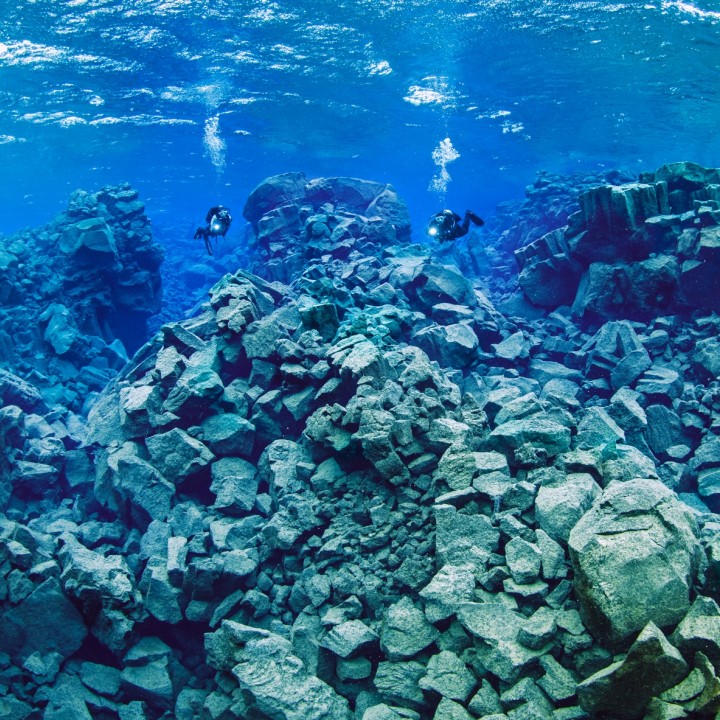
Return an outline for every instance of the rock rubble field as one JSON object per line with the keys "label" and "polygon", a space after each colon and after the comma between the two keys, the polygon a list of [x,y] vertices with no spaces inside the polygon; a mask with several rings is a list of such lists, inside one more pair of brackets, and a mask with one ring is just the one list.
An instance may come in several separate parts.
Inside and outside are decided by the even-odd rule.
{"label": "rock rubble field", "polygon": [[[720,284],[720,171],[685,162],[670,164],[635,181],[584,187],[533,228],[528,207],[510,230],[489,239],[484,261],[515,256],[507,278],[482,278],[411,241],[409,214],[392,187],[350,178],[312,179],[294,173],[268,178],[249,196],[243,214],[253,230],[247,266],[221,277],[195,317],[167,323],[142,345],[145,322],[160,307],[160,248],[153,243],[143,206],[128,186],[73,196],[68,212],[48,227],[1,241],[0,384],[0,717],[10,720],[528,720],[713,718],[720,709]],[[554,180],[544,178],[534,195],[547,198]],[[517,283],[525,297],[499,297]]]}

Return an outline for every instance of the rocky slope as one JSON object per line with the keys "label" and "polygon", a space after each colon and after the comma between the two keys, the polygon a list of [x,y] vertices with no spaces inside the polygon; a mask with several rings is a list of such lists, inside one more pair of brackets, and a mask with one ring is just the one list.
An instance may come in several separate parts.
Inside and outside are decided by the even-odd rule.
{"label": "rocky slope", "polygon": [[[249,258],[256,275],[240,270],[218,281],[197,317],[167,324],[121,371],[93,405],[85,430],[46,412],[30,386],[8,381],[2,395],[3,488],[0,530],[0,709],[8,718],[132,718],[317,720],[654,718],[713,717],[720,703],[720,609],[717,604],[720,565],[720,392],[717,318],[703,302],[693,305],[680,281],[656,313],[622,313],[623,305],[587,306],[579,325],[564,296],[537,320],[504,315],[458,268],[441,264],[420,247],[407,245],[407,212],[392,188],[350,179],[307,180],[295,174],[270,178],[252,193],[244,212],[258,234]],[[543,257],[547,238],[519,251],[521,265],[578,263],[577,284],[593,267],[573,256],[578,234],[619,255],[624,268],[647,262],[651,252],[640,242],[658,227],[670,228],[660,249],[678,266],[714,261],[667,240],[694,228],[697,247],[715,218],[714,172],[685,164],[666,167],[644,182],[656,195],[631,216],[615,200],[554,233],[569,249]],[[652,191],[635,185],[589,190],[592,198],[648,197]]]}

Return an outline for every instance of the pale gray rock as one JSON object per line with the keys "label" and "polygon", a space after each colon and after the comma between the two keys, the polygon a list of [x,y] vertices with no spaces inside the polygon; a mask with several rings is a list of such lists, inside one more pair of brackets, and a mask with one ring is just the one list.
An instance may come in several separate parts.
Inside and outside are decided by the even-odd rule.
{"label": "pale gray rock", "polygon": [[[575,576],[575,588],[584,621],[596,638],[607,643],[621,642],[651,622],[661,627],[679,622],[690,607],[690,592],[697,572],[699,560],[696,524],[688,508],[679,501],[674,493],[657,481],[648,479],[610,485],[571,531],[568,543]],[[645,578],[641,584],[636,581],[639,576]]]}

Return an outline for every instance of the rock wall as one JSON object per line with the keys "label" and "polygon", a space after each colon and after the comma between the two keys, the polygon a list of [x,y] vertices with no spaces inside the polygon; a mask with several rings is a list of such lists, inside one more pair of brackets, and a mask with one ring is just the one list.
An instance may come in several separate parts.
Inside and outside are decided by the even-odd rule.
{"label": "rock wall", "polygon": [[79,411],[89,391],[100,391],[134,351],[148,339],[147,319],[160,309],[162,294],[159,268],[163,258],[163,249],[153,242],[150,224],[137,193],[126,184],[116,187],[107,187],[96,193],[77,192],[71,197],[67,210],[44,228],[24,231],[0,242],[0,366],[39,387],[46,403]]}
{"label": "rock wall", "polygon": [[287,173],[269,178],[253,190],[244,207],[243,216],[255,230],[255,241],[249,248],[250,270],[263,278],[289,282],[302,273],[308,262],[326,255],[332,260],[344,260],[354,251],[367,256],[382,254],[382,248],[409,241],[410,235],[410,222],[407,208],[391,186],[346,177],[308,179],[301,173]]}
{"label": "rock wall", "polygon": [[[714,716],[720,706],[719,564],[720,366],[715,315],[657,316],[647,323],[609,320],[590,333],[574,323],[567,308],[533,322],[502,316],[457,268],[432,261],[420,248],[374,241],[371,217],[344,217],[360,233],[350,250],[333,257],[344,237],[322,234],[317,258],[309,257],[291,287],[241,271],[223,277],[196,318],[167,324],[104,389],[78,439],[70,423],[46,412],[33,390],[7,378],[2,397],[4,515],[0,525],[0,707],[9,718],[245,718],[293,720],[661,718]],[[284,191],[254,201],[259,219],[288,204]],[[44,617],[57,618],[57,632],[44,633]]]}
{"label": "rock wall", "polygon": [[517,251],[516,256],[520,270],[520,285],[531,302],[547,308],[570,305],[577,316],[648,319],[660,312],[716,311],[720,306],[720,288],[718,284],[720,223],[720,171],[686,162],[664,165],[654,173],[643,174],[639,182],[617,185],[607,185],[589,190],[579,195],[580,210],[570,217],[565,227],[545,235]]}

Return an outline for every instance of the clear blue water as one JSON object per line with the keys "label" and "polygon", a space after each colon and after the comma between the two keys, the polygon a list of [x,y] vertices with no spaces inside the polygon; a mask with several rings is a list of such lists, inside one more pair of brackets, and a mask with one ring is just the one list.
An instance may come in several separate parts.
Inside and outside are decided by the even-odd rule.
{"label": "clear blue water", "polygon": [[[70,191],[128,180],[139,189],[157,228],[175,232],[200,222],[208,206],[221,201],[237,214],[254,186],[271,173],[300,170],[309,176],[350,175],[392,183],[409,203],[414,222],[421,223],[442,204],[487,214],[501,201],[520,198],[539,170],[569,172],[619,168],[637,172],[683,158],[711,166],[720,165],[720,5],[710,0],[691,2],[569,2],[513,0],[312,0],[285,2],[259,0],[1,0],[0,19],[0,231],[8,233],[49,220],[64,207]],[[448,163],[444,193],[430,187],[440,170],[432,155],[446,137],[459,157]]]}

